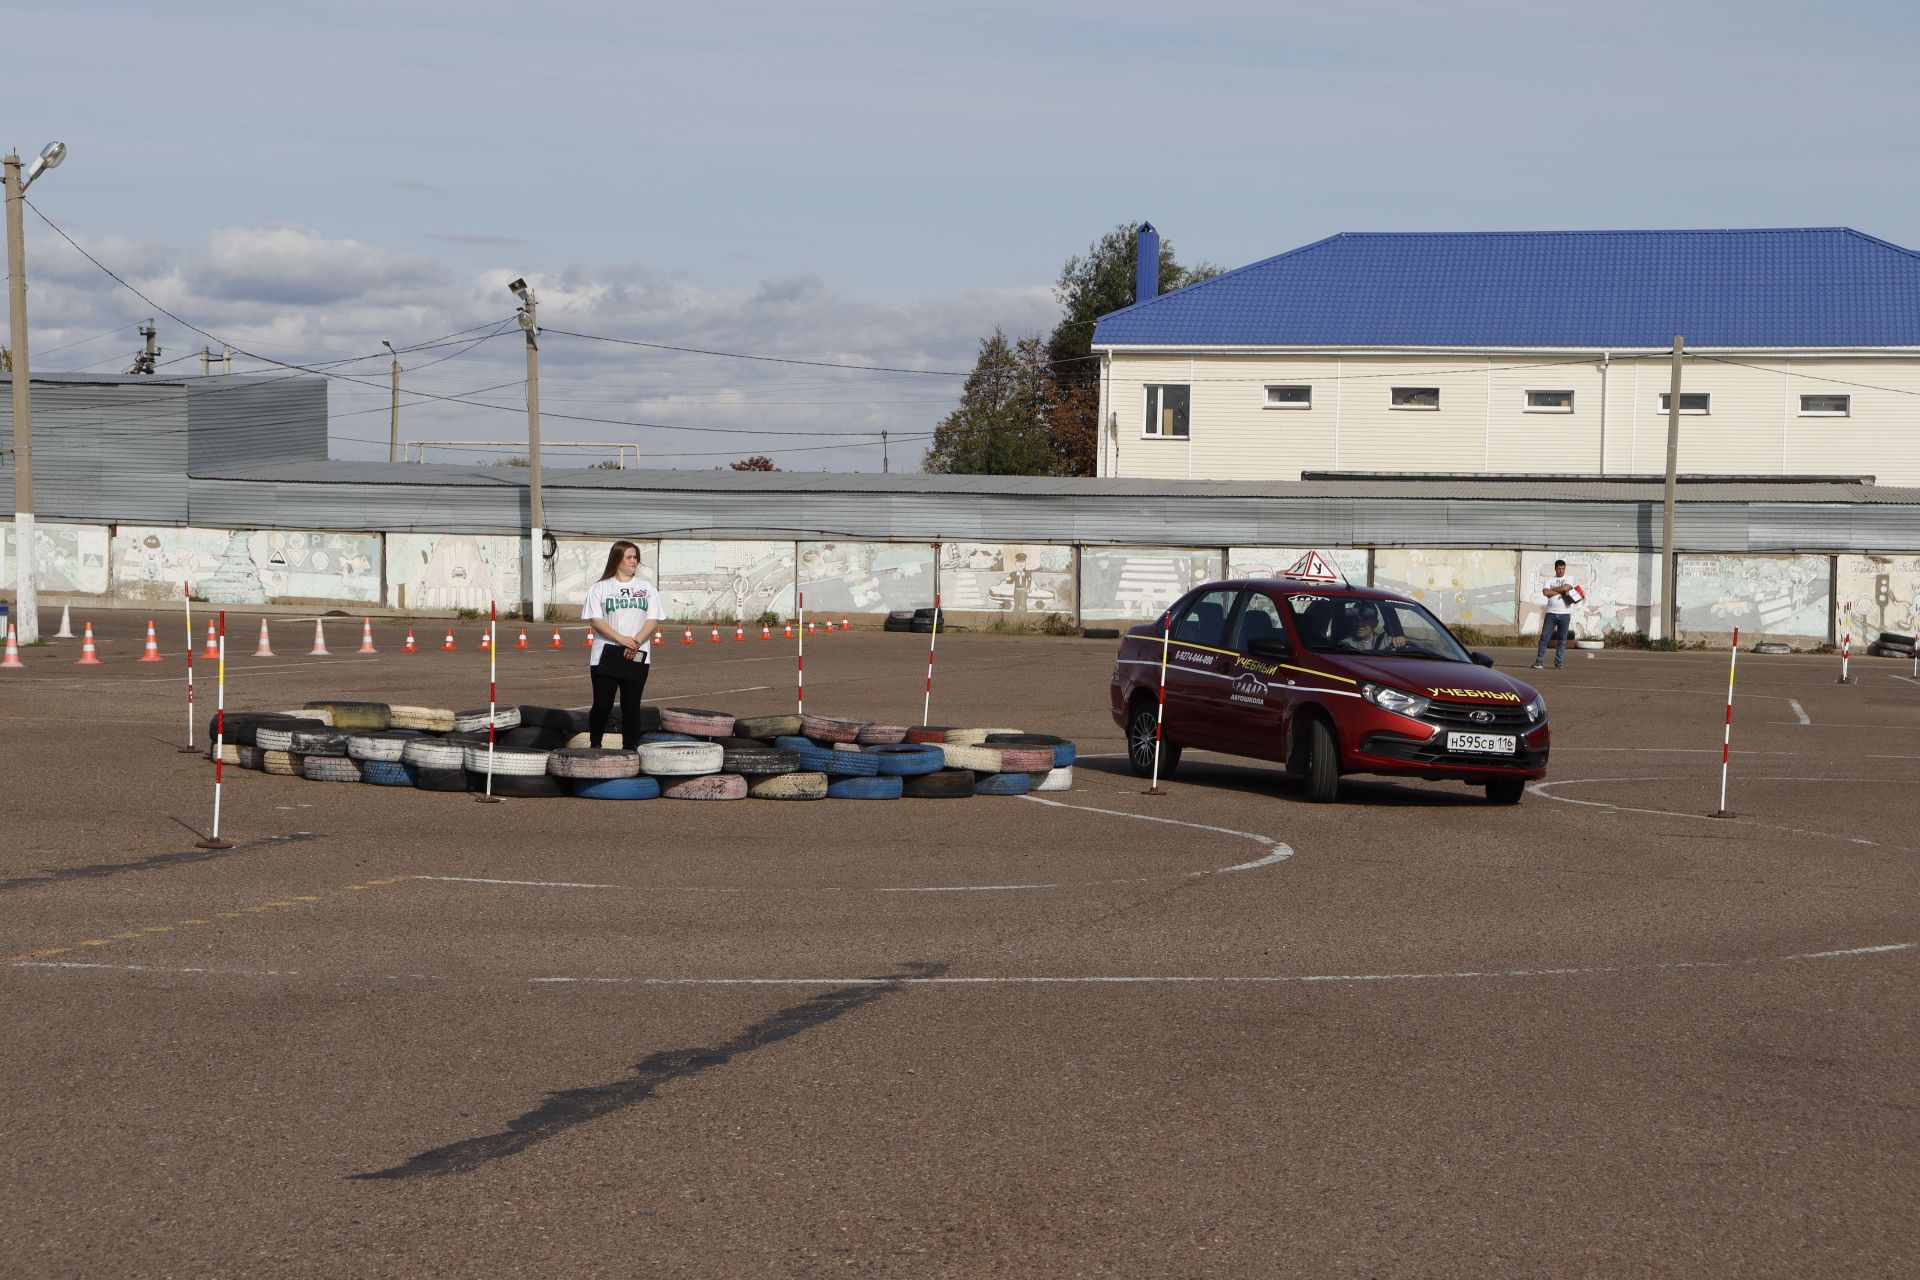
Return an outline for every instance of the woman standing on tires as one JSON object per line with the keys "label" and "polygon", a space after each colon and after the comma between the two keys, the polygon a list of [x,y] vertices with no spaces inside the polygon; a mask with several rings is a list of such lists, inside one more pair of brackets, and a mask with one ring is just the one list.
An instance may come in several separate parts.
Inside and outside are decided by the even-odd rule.
{"label": "woman standing on tires", "polygon": [[637,577],[640,561],[637,544],[623,540],[613,543],[601,579],[588,589],[580,616],[591,628],[593,644],[589,660],[593,699],[589,719],[590,745],[600,748],[617,692],[621,703],[623,744],[630,751],[639,745],[642,697],[649,669],[651,640],[664,614],[654,584]]}

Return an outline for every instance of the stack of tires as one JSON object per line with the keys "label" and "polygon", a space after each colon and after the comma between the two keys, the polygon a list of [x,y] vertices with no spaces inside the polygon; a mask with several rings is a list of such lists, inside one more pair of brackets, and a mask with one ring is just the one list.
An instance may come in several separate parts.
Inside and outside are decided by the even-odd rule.
{"label": "stack of tires", "polygon": [[935,611],[933,608],[891,611],[883,624],[883,630],[890,632],[913,633],[930,633],[934,630],[935,620]]}

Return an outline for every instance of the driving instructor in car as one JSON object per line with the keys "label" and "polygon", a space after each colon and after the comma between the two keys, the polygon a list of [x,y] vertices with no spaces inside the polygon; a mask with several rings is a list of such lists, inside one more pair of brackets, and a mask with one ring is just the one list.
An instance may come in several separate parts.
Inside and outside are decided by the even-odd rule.
{"label": "driving instructor in car", "polygon": [[1339,649],[1352,652],[1393,652],[1406,648],[1407,640],[1403,634],[1388,634],[1375,610],[1369,606],[1352,611],[1343,621],[1345,632],[1335,645]]}

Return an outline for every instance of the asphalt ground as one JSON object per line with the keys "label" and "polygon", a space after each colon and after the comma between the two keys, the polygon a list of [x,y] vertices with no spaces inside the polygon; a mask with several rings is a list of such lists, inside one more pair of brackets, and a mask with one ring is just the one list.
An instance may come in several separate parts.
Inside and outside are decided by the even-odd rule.
{"label": "asphalt ground", "polygon": [[[953,634],[940,640],[933,720],[1067,734],[1083,749],[1074,791],[1029,799],[715,804],[472,799],[226,771],[220,853],[195,849],[212,816],[211,766],[174,750],[186,736],[178,618],[165,664],[136,665],[145,615],[95,614],[104,666],[76,668],[77,640],[27,651],[28,670],[0,672],[0,957],[0,1098],[0,1255],[13,1275],[1910,1276],[1920,1236],[1920,962],[1914,797],[1920,694],[1909,663],[1861,658],[1842,686],[1836,658],[1741,656],[1728,819],[1718,809],[1725,653],[1570,655],[1566,671],[1527,672],[1521,650],[1496,657],[1546,691],[1556,734],[1550,779],[1510,809],[1457,785],[1352,779],[1329,807],[1269,766],[1191,754],[1158,798],[1127,771],[1106,705],[1112,641]],[[276,622],[277,659],[251,659],[257,619],[230,615],[229,708],[274,710],[329,696],[471,708],[486,699],[477,623],[455,624],[461,653],[398,654],[399,624],[381,624],[377,657],[354,656],[358,621],[331,627],[332,658],[307,657],[312,627]],[[918,721],[927,637],[856,631],[807,644],[808,707],[827,714]],[[672,645],[656,667],[649,701],[768,715],[793,708],[790,644]],[[577,706],[589,696],[576,628],[567,651],[500,652],[501,700]],[[212,663],[198,664],[200,721],[212,707]]]}

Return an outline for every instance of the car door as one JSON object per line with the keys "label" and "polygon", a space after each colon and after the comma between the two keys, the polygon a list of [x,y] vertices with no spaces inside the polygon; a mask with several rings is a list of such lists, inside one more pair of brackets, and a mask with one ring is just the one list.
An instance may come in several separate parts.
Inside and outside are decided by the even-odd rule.
{"label": "car door", "polygon": [[1168,656],[1165,733],[1183,745],[1225,747],[1227,693],[1232,682],[1233,655],[1223,644],[1241,593],[1236,587],[1207,587],[1185,600],[1174,618]]}
{"label": "car door", "polygon": [[1280,602],[1266,592],[1255,588],[1247,591],[1227,635],[1226,647],[1233,652],[1220,710],[1223,734],[1240,752],[1272,759],[1282,758],[1286,721],[1291,709],[1289,673],[1284,662],[1270,653],[1254,654],[1254,644],[1260,641],[1290,642]]}

